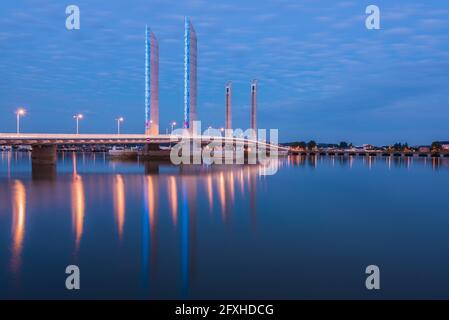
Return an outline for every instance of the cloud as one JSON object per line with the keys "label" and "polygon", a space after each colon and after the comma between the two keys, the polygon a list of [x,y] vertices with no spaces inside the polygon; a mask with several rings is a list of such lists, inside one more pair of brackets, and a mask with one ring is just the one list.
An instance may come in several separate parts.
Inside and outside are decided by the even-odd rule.
{"label": "cloud", "polygon": [[409,35],[413,33],[413,29],[406,27],[396,27],[398,28],[393,28],[385,29],[383,32],[383,34],[395,36],[402,36]]}
{"label": "cloud", "polygon": [[449,26],[449,22],[448,20],[432,18],[433,19],[423,19],[419,21],[419,26],[423,28],[430,29],[438,29],[445,28]]}
{"label": "cloud", "polygon": [[277,16],[276,14],[270,13],[268,14],[263,14],[255,15],[252,19],[257,22],[265,22],[270,21],[276,18]]}
{"label": "cloud", "polygon": [[344,8],[346,8],[354,6],[357,3],[353,1],[342,1],[337,3],[337,7]]}

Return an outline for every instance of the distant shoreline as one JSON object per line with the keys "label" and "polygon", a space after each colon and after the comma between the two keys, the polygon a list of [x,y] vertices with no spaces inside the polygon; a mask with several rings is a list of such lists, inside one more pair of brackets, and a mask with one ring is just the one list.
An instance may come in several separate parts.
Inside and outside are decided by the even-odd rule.
{"label": "distant shoreline", "polygon": [[319,150],[291,150],[291,154],[293,155],[312,156],[316,155],[327,156],[359,156],[382,157],[407,157],[411,158],[415,157],[428,158],[449,158],[449,151],[434,152],[430,151],[429,152],[409,151],[383,151],[375,150],[353,151],[335,150],[329,151]]}

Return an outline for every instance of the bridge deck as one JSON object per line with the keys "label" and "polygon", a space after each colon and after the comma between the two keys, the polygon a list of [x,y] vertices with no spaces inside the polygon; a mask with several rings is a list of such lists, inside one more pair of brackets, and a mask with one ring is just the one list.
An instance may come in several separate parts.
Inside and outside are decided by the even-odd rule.
{"label": "bridge deck", "polygon": [[[22,134],[0,133],[0,145],[36,145],[51,144],[55,145],[72,144],[94,145],[95,144],[157,144],[175,142],[179,142],[185,137],[178,135],[163,134],[159,135],[131,134],[48,134],[30,133]],[[255,140],[231,137],[222,137],[223,142],[233,142],[244,145],[255,144]],[[193,140],[199,140],[203,143],[208,143],[218,138],[216,136],[194,136]],[[275,148],[288,151],[289,148],[263,142],[257,141],[257,145],[269,148]]]}

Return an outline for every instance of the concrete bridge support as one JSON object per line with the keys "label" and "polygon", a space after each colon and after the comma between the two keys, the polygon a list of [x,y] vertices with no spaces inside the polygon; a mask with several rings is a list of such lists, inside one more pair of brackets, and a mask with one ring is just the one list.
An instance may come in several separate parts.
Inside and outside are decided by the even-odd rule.
{"label": "concrete bridge support", "polygon": [[43,165],[56,165],[57,159],[56,146],[54,145],[36,145],[32,147],[32,152],[31,156],[32,160],[32,164]]}
{"label": "concrete bridge support", "polygon": [[37,145],[32,147],[31,160],[32,158],[32,176],[33,180],[54,180],[56,176],[56,166],[57,160],[56,145]]}
{"label": "concrete bridge support", "polygon": [[245,144],[244,147],[244,159],[245,163],[250,164],[257,164],[258,154],[260,151],[258,148],[258,144],[256,143],[252,143],[254,144]]}
{"label": "concrete bridge support", "polygon": [[145,175],[158,175],[159,173],[159,163],[155,162],[148,162],[144,163],[144,171]]}
{"label": "concrete bridge support", "polygon": [[168,161],[170,158],[170,150],[166,149],[160,149],[160,145],[158,144],[146,144],[143,151],[139,152],[138,156],[139,160],[144,161],[152,161],[163,160]]}
{"label": "concrete bridge support", "polygon": [[160,149],[160,148],[159,144],[152,144],[148,143],[144,145],[144,152],[155,151],[161,150]]}
{"label": "concrete bridge support", "polygon": [[32,180],[35,181],[40,181],[42,180],[51,181],[55,180],[57,176],[56,169],[56,164],[40,164],[32,163]]}

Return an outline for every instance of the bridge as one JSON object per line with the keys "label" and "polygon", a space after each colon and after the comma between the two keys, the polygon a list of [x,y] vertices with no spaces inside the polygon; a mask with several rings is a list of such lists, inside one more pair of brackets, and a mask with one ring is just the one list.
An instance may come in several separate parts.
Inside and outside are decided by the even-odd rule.
{"label": "bridge", "polygon": [[[290,148],[253,139],[234,137],[199,135],[188,136],[165,134],[154,135],[140,134],[45,134],[21,133],[17,134],[5,133],[0,133],[0,146],[9,146],[30,145],[32,148],[31,155],[33,171],[44,165],[56,165],[57,159],[57,146],[62,145],[121,145],[125,144],[132,145],[145,145],[143,154],[147,160],[158,159],[161,155],[160,144],[178,143],[182,141],[194,142],[202,148],[213,142],[223,146],[230,145],[234,147],[240,146],[244,148],[246,155],[250,148],[255,148],[269,153],[274,150],[288,152]],[[164,156],[168,158],[169,154],[166,150]]]}
{"label": "bridge", "polygon": [[[156,135],[134,134],[5,134],[0,133],[0,145],[8,145],[12,146],[19,145],[29,145],[33,146],[40,145],[53,145],[80,144],[85,145],[108,144],[112,145],[117,144],[160,144],[173,142],[177,139],[175,135]],[[179,135],[179,141],[181,138]]]}
{"label": "bridge", "polygon": [[[18,134],[0,133],[0,145],[7,145],[11,146],[24,145],[38,146],[47,145],[57,145],[78,144],[85,145],[108,144],[112,145],[121,144],[154,144],[158,145],[162,144],[179,142],[189,136],[170,134],[149,135],[143,134]],[[200,141],[203,145],[219,139],[224,143],[230,143],[244,145],[256,145],[268,149],[273,149],[289,151],[290,148],[254,139],[234,137],[222,137],[203,135],[192,135],[189,140]]]}

